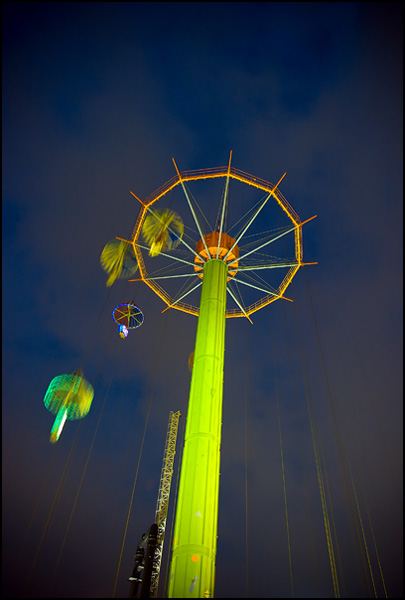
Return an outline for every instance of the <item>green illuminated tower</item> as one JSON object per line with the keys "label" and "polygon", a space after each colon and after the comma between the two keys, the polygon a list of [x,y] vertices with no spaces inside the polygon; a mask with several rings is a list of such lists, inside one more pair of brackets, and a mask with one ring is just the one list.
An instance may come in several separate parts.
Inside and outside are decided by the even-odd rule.
{"label": "green illuminated tower", "polygon": [[214,588],[218,506],[222,406],[225,339],[225,327],[227,264],[221,260],[213,259],[205,263],[197,330],[182,463],[173,544],[173,556],[169,579],[169,597],[212,597]]}
{"label": "green illuminated tower", "polygon": [[[314,263],[304,263],[302,249],[302,222],[277,188],[281,180],[275,185],[232,168],[230,159],[227,167],[179,173],[176,165],[177,175],[144,201],[138,199],[142,206],[130,240],[123,240],[132,243],[139,267],[140,279],[146,283],[167,305],[165,310],[172,308],[198,316],[196,339],[175,522],[172,560],[169,575],[168,596],[172,598],[201,598],[214,596],[219,487],[225,333],[225,318],[246,317],[251,323],[250,314],[280,298],[288,300],[283,294],[301,265]],[[196,210],[196,206],[186,186],[186,182],[220,177],[226,179],[217,230],[204,235]],[[198,241],[191,245],[177,231],[173,231],[153,205],[179,184],[181,185],[199,237]],[[250,210],[239,233],[233,238],[224,231],[230,178],[266,192],[264,198]],[[273,200],[285,213],[287,225],[268,236],[264,242],[247,252],[240,252],[240,242],[269,200]],[[152,214],[154,227],[162,221],[156,233],[156,239],[160,245],[159,257],[178,261],[185,272],[174,275],[163,274],[160,267],[158,276],[146,271],[145,258],[151,263],[156,259],[147,258],[145,251],[149,251],[149,257],[157,255],[151,244],[145,245],[146,236],[143,227],[148,214]],[[251,264],[244,259],[290,233],[294,233],[294,259],[274,259]],[[264,269],[278,269],[283,267],[289,269],[277,289],[260,281],[260,286],[243,279],[244,273]],[[156,281],[163,279],[168,283],[180,278],[196,278],[198,283],[184,293],[170,294]],[[261,297],[246,307],[232,288],[233,281],[261,293]],[[169,236],[187,250],[191,259],[162,251],[170,249],[170,243],[165,245]],[[201,286],[200,306],[188,305],[181,300]],[[226,308],[227,294],[239,308]]]}

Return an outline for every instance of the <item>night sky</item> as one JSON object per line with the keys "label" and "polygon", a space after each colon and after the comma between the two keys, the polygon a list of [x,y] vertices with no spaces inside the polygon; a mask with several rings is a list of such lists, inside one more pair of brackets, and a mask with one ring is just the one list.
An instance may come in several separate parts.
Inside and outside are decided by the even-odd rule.
{"label": "night sky", "polygon": [[[137,542],[154,520],[169,411],[182,411],[159,595],[163,598],[178,471],[190,386],[189,356],[193,350],[197,318],[166,307],[145,284],[119,280],[109,289],[99,259],[104,245],[115,236],[129,237],[140,207],[130,190],[143,200],[175,175],[172,156],[181,171],[226,166],[232,149],[232,166],[275,184],[286,171],[280,190],[303,221],[318,216],[303,227],[304,260],[319,264],[301,268],[285,294],[295,302],[279,300],[252,315],[253,325],[246,319],[227,319],[216,583],[215,597],[292,597],[280,440],[281,430],[294,596],[299,597],[334,597],[311,430],[312,415],[333,534],[340,593],[346,597],[386,597],[403,597],[402,290],[402,127],[402,3],[271,2],[3,2],[3,227],[3,597],[111,598],[127,596]],[[96,392],[87,418],[68,422],[57,445],[49,444],[49,435],[54,419],[42,402],[51,378],[81,368]],[[144,324],[122,341],[110,314],[116,305],[133,300],[144,311]],[[193,192],[205,214],[216,214],[225,180],[216,186],[203,182]],[[229,199],[230,226],[241,201],[252,207],[263,194],[232,180]],[[263,231],[279,227],[274,206],[255,224]],[[180,186],[169,201],[190,218]],[[240,290],[247,304],[251,292]]]}

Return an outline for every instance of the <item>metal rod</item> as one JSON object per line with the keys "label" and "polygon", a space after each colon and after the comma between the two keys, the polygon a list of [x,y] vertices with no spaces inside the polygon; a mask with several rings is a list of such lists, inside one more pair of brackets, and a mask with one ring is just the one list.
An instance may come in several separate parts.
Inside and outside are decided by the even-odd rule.
{"label": "metal rod", "polygon": [[287,234],[295,230],[299,227],[301,227],[306,223],[310,221],[316,217],[318,215],[314,215],[314,216],[310,218],[305,221],[298,224],[292,228],[279,235],[272,239],[266,242],[260,246],[254,249],[242,256],[240,256],[228,264],[229,267],[235,262],[243,260],[244,258],[266,246]]}
{"label": "metal rod", "polygon": [[[170,255],[160,251],[159,256],[164,256],[180,262],[184,263],[193,267],[195,266],[195,264],[190,262],[183,259],[181,259],[173,255]],[[150,250],[149,249],[148,247],[138,243],[132,242],[134,243],[136,247],[146,250]],[[118,238],[116,239],[120,239],[122,238]]]}
{"label": "metal rod", "polygon": [[[294,227],[290,229],[270,240],[266,242],[242,256],[239,257],[233,261],[232,262],[240,261],[244,259],[251,254],[257,251],[284,236],[290,233],[296,229],[295,225]],[[232,263],[228,263],[230,267]]]}
{"label": "metal rod", "polygon": [[193,273],[189,274],[182,274],[167,276],[161,276],[145,278],[130,280],[128,281],[145,281],[161,279],[175,278],[182,277],[190,277],[198,275],[198,273]]}
{"label": "metal rod", "polygon": [[256,212],[250,220],[239,236],[235,241],[233,245],[223,259],[225,261],[228,256],[233,249],[237,244],[247,230],[253,222],[258,215],[269,199],[274,193],[274,191],[282,180],[286,174],[285,172],[284,174],[276,185],[271,192],[270,192]]}
{"label": "metal rod", "polygon": [[290,263],[273,263],[266,265],[241,266],[234,268],[232,266],[232,272],[235,271],[239,272],[242,271],[246,271],[264,269],[278,268],[282,267],[303,266],[319,264],[317,262],[307,263],[302,263],[292,262]]}
{"label": "metal rod", "polygon": [[185,297],[191,293],[200,286],[202,285],[202,281],[199,282],[199,283],[171,304],[166,307],[162,312],[172,307]]}
{"label": "metal rod", "polygon": [[247,314],[245,310],[239,302],[235,296],[230,289],[228,284],[227,289],[227,291],[241,310],[245,315],[248,320],[253,324],[252,320],[250,318]]}
{"label": "metal rod", "polygon": [[210,255],[206,242],[198,221],[190,200],[186,189],[175,161],[173,157],[172,159],[175,167],[180,181],[185,195],[191,212],[202,240],[203,240],[204,245],[207,252],[207,260],[209,259]]}
{"label": "metal rod", "polygon": [[223,224],[226,205],[228,193],[229,183],[229,178],[231,163],[232,154],[232,150],[231,149],[228,167],[228,173],[226,181],[222,211],[219,234],[217,252],[216,257],[218,260],[221,242],[221,238],[223,229]]}
{"label": "metal rod", "polygon": [[235,278],[233,276],[233,280],[237,281],[237,282],[250,287],[274,296],[280,298],[287,299],[285,300],[294,301],[285,297],[268,290],[264,289],[254,285]]}

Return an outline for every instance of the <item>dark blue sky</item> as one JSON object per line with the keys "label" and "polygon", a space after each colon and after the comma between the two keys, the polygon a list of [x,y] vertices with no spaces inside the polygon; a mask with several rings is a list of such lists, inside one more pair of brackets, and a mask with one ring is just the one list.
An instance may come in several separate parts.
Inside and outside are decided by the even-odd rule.
{"label": "dark blue sky", "polygon": [[[339,583],[342,597],[367,597],[374,594],[362,533],[363,525],[377,596],[385,596],[373,536],[389,597],[402,597],[402,454],[402,282],[402,129],[402,12],[401,3],[266,3],[3,2],[2,6],[3,50],[3,591],[5,597],[111,597],[148,408],[150,412],[115,597],[127,597],[136,543],[154,517],[169,410],[182,411],[180,437],[184,431],[190,376],[187,363],[195,339],[196,318],[173,310],[162,313],[164,304],[144,285],[119,281],[109,290],[98,259],[106,242],[114,236],[129,236],[139,208],[129,189],[143,199],[175,175],[172,156],[181,170],[226,166],[232,149],[232,166],[274,183],[287,171],[280,189],[302,220],[319,215],[304,227],[304,259],[320,263],[300,270],[286,293],[295,303],[276,301],[247,320],[227,320],[216,597],[290,597],[291,592],[277,408],[279,401],[288,509],[294,591],[296,597],[334,597],[307,406],[310,400],[320,436],[339,549]],[[42,403],[51,378],[81,366],[96,390],[91,411],[83,421],[68,422],[56,448],[48,442],[53,419]],[[115,305],[134,298],[145,314],[145,323],[122,342],[110,317]],[[216,211],[222,187],[194,191],[204,212]],[[230,219],[239,199],[257,202],[235,184],[230,188]],[[275,226],[270,213],[263,214],[262,231]],[[183,202],[180,189],[173,202]]]}

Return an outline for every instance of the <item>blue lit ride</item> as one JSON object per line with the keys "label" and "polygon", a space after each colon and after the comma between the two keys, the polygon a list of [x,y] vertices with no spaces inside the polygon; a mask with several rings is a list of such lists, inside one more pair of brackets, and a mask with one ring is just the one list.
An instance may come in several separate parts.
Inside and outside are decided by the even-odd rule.
{"label": "blue lit ride", "polygon": [[114,321],[119,327],[119,335],[123,340],[127,337],[130,329],[135,329],[142,325],[144,320],[144,316],[141,310],[135,305],[131,303],[119,305],[113,309],[112,316]]}

